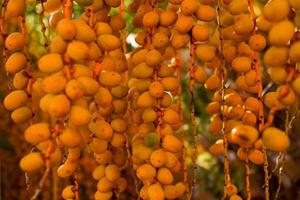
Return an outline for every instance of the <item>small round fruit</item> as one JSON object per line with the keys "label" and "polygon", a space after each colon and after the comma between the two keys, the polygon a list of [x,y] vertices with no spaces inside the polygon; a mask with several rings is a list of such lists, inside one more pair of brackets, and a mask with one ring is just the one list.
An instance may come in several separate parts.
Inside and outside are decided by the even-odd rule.
{"label": "small round fruit", "polygon": [[107,179],[108,180],[112,182],[116,181],[120,176],[120,170],[118,166],[114,164],[109,164],[111,165],[107,165],[105,169],[105,176]]}
{"label": "small round fruit", "polygon": [[33,152],[24,156],[20,161],[20,167],[23,171],[28,172],[33,172],[38,170],[44,166],[44,162],[41,153],[37,152]]}
{"label": "small round fruit", "polygon": [[269,127],[264,130],[262,137],[263,144],[266,146],[266,149],[277,152],[285,152],[288,148],[290,144],[290,140],[287,134],[279,129],[274,127]]}

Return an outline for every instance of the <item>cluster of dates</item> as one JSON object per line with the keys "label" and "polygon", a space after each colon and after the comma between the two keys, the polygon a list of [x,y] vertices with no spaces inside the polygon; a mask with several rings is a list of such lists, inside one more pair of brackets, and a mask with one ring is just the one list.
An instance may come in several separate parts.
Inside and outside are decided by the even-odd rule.
{"label": "cluster of dates", "polygon": [[[57,175],[62,178],[76,176],[79,161],[83,151],[91,150],[98,165],[90,175],[97,181],[97,190],[94,196],[96,200],[119,198],[128,188],[128,182],[137,177],[137,195],[146,200],[180,199],[190,189],[184,173],[186,169],[181,98],[181,81],[184,64],[179,56],[186,48],[190,48],[189,73],[192,83],[202,84],[206,90],[214,91],[212,101],[207,105],[206,112],[211,116],[208,131],[222,137],[209,148],[211,154],[228,156],[228,147],[235,144],[239,146],[237,153],[238,158],[259,165],[266,163],[264,149],[277,152],[285,152],[290,144],[289,135],[272,124],[276,111],[291,108],[297,104],[300,93],[300,79],[299,75],[300,47],[298,27],[300,22],[297,12],[300,8],[300,3],[296,0],[271,0],[265,4],[257,18],[251,0],[133,0],[128,7],[128,11],[134,15],[132,24],[139,29],[134,40],[139,46],[129,53],[126,52],[126,23],[124,13],[124,0],[49,0],[41,2],[42,14],[49,15],[49,31],[54,33],[46,44],[47,52],[36,61],[31,60],[27,46],[27,39],[25,22],[26,4],[25,0],[9,0],[5,8],[7,14],[2,20],[21,19],[16,29],[8,29],[9,23],[2,27],[4,43],[4,68],[12,80],[13,90],[4,99],[4,107],[10,111],[12,120],[18,124],[26,124],[24,135],[25,140],[34,146],[34,150],[23,157],[20,162],[21,169],[29,173],[58,166]],[[78,199],[78,186],[76,182],[65,187],[62,193],[64,199]],[[231,200],[240,199],[237,188],[226,179],[225,193]],[[268,71],[270,80],[279,87],[264,92],[264,70]],[[72,15],[73,4],[83,7],[83,12],[76,20]],[[128,168],[132,168],[136,177],[128,178],[126,172]],[[166,8],[158,7],[158,3],[167,3]],[[111,10],[118,8],[120,12],[112,14]],[[194,88],[189,88],[193,96]],[[265,117],[264,106],[268,111]]]}

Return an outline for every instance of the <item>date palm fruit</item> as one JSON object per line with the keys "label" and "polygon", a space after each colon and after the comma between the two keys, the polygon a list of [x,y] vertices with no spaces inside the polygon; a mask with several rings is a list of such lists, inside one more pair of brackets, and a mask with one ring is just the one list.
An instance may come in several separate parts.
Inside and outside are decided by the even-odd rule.
{"label": "date palm fruit", "polygon": [[119,118],[111,120],[111,126],[113,130],[113,131],[121,133],[126,131],[127,127],[125,120],[121,119],[117,119]]}
{"label": "date palm fruit", "polygon": [[30,108],[26,106],[24,106],[19,108],[18,108],[14,110],[11,114],[11,119],[16,123],[21,123],[25,122],[31,118],[32,116],[32,112]]}
{"label": "date palm fruit", "polygon": [[192,30],[192,34],[193,38],[197,41],[199,41],[203,42],[208,40],[209,36],[209,30],[207,26],[199,24],[197,24],[193,26]]}
{"label": "date palm fruit", "polygon": [[54,75],[49,76],[43,79],[42,84],[43,85],[41,85],[44,92],[54,94],[59,93],[63,91],[67,82],[67,81],[64,76],[60,75],[58,75],[54,74]]}
{"label": "date palm fruit", "polygon": [[268,36],[268,41],[270,45],[281,46],[287,45],[288,43],[292,38],[294,34],[295,25],[291,22],[287,20],[285,20],[275,24],[270,30]]}
{"label": "date palm fruit", "polygon": [[13,52],[23,49],[25,45],[26,41],[26,40],[23,34],[19,32],[14,32],[10,34],[9,34],[5,41],[5,46],[9,51],[13,51]]}
{"label": "date palm fruit", "polygon": [[266,94],[264,98],[264,104],[269,108],[273,108],[271,107],[277,106],[275,107],[279,110],[284,108],[285,106],[279,102],[278,98],[279,94],[278,92],[270,92]]}
{"label": "date palm fruit", "polygon": [[242,200],[242,197],[238,196],[240,195],[235,194],[231,196],[230,195],[230,200]]}
{"label": "date palm fruit", "polygon": [[70,128],[66,128],[59,136],[59,140],[64,146],[68,148],[72,148],[76,147],[80,145],[82,141],[81,135],[77,132],[74,130]]}
{"label": "date palm fruit", "polygon": [[256,141],[259,135],[258,136],[258,131],[254,127],[246,125],[241,124],[232,129],[232,131],[231,131],[234,142],[235,142],[241,146],[241,147],[248,148]]}
{"label": "date palm fruit", "polygon": [[123,134],[115,133],[114,132],[111,142],[111,144],[113,147],[120,148],[124,147],[125,143],[126,143],[126,139],[124,135]]}
{"label": "date palm fruit", "polygon": [[58,94],[60,95],[56,95],[52,98],[48,108],[48,111],[51,116],[59,118],[59,117],[63,117],[67,114],[69,113],[71,107],[69,99],[63,94]]}
{"label": "date palm fruit", "polygon": [[247,153],[246,149],[240,147],[237,152],[237,155],[239,159],[245,161],[246,159]]}
{"label": "date palm fruit", "polygon": [[220,87],[221,81],[220,77],[216,74],[214,74],[210,76],[205,82],[204,87],[208,90],[212,90],[217,88]]}
{"label": "date palm fruit", "polygon": [[151,78],[151,77],[153,73],[153,68],[149,66],[145,63],[143,63],[145,62],[141,63],[136,66],[135,67],[132,71],[132,76],[136,78],[144,79]]}
{"label": "date palm fruit", "polygon": [[196,56],[202,61],[206,62],[211,61],[212,61],[215,56],[216,48],[214,46],[206,44],[200,44],[202,45],[198,45],[195,51]]}
{"label": "date palm fruit", "polygon": [[104,177],[100,179],[97,184],[97,190],[104,193],[107,192],[109,192],[113,187],[113,182],[109,181],[106,177]]}
{"label": "date palm fruit", "polygon": [[[84,95],[90,96],[95,95],[99,88],[99,83],[94,79],[90,77],[80,77],[76,79],[81,83],[83,87]],[[79,92],[80,90],[81,89],[76,89],[75,92]],[[69,89],[72,91],[72,88]]]}
{"label": "date palm fruit", "polygon": [[76,31],[75,38],[77,40],[86,43],[90,43],[94,41],[96,41],[96,35],[94,31],[85,21],[80,19],[77,19],[73,21],[75,26]]}
{"label": "date palm fruit", "polygon": [[299,62],[300,60],[299,49],[300,51],[300,42],[293,42],[291,46],[290,45],[289,53],[289,57],[292,62]]}
{"label": "date palm fruit", "polygon": [[300,77],[297,77],[294,81],[293,79],[292,86],[292,87],[297,94],[299,95],[300,93]]}
{"label": "date palm fruit", "polygon": [[181,149],[182,151],[182,142],[176,137],[172,135],[166,135],[163,139],[162,143],[162,147],[166,149],[167,151],[175,153],[180,151]]}
{"label": "date palm fruit", "polygon": [[264,157],[263,153],[260,150],[254,149],[250,150],[248,153],[248,157],[251,162],[257,165],[260,165],[264,163]]}
{"label": "date palm fruit", "polygon": [[269,70],[270,77],[274,83],[278,84],[281,85],[279,84],[284,84],[287,78],[287,73],[285,68],[277,67],[271,67]]}
{"label": "date palm fruit", "polygon": [[174,178],[171,171],[167,168],[166,167],[162,167],[158,169],[157,174],[157,178],[160,183],[164,185],[168,185],[173,184],[174,180]]}
{"label": "date palm fruit", "polygon": [[197,9],[196,14],[197,18],[202,21],[209,22],[213,21],[216,17],[216,11],[212,6],[208,5],[200,4]]}
{"label": "date palm fruit", "polygon": [[63,65],[63,61],[61,55],[56,53],[50,53],[41,57],[38,61],[38,66],[40,70],[41,71],[45,73],[52,73],[57,72],[62,69]]}
{"label": "date palm fruit", "polygon": [[179,16],[175,24],[175,28],[179,33],[184,34],[190,31],[193,25],[193,18],[190,16],[180,15],[182,16]]}
{"label": "date palm fruit", "polygon": [[273,25],[273,23],[268,20],[262,15],[260,16],[258,16],[256,20],[256,24],[258,29],[262,31],[266,31],[265,32],[270,30]]}
{"label": "date palm fruit", "polygon": [[105,166],[103,165],[98,165],[93,171],[92,175],[95,180],[99,180],[103,177],[105,176]]}
{"label": "date palm fruit", "polygon": [[[277,66],[285,65],[288,59],[288,48],[284,47],[278,47],[272,46],[265,52],[263,60],[265,64],[271,67],[274,66],[274,67]],[[273,59],[275,57],[278,59]]]}
{"label": "date palm fruit", "polygon": [[238,190],[236,186],[233,184],[227,184],[229,185],[225,186],[225,191],[228,196],[231,196],[237,194]]}
{"label": "date palm fruit", "polygon": [[66,51],[67,47],[67,43],[66,42],[62,37],[58,35],[59,36],[54,37],[51,42],[49,47],[50,53],[57,53],[62,54]]}
{"label": "date palm fruit", "polygon": [[107,192],[103,192],[97,191],[96,192],[94,196],[95,200],[101,200],[112,199],[110,198],[114,195],[113,194],[111,191]]}
{"label": "date palm fruit", "polygon": [[25,71],[21,71],[17,73],[16,73],[13,78],[13,85],[15,89],[23,89],[27,86],[29,78],[27,76]]}
{"label": "date palm fruit", "polygon": [[176,12],[175,12],[171,10],[165,10],[160,14],[159,18],[160,16],[159,21],[160,19],[159,23],[160,25],[165,26],[169,26],[175,23],[177,19],[177,15]]}
{"label": "date palm fruit", "polygon": [[113,130],[110,124],[107,122],[103,120],[98,120],[95,122],[90,122],[89,126],[89,130],[93,133],[96,134],[94,135],[100,139],[107,140],[109,140],[111,137],[112,139],[113,131]]}
{"label": "date palm fruit", "polygon": [[128,185],[128,183],[126,179],[121,177],[115,181],[115,184],[117,188],[119,193],[121,193],[125,191]]}
{"label": "date palm fruit", "polygon": [[165,151],[161,149],[158,149],[154,151],[151,154],[150,158],[150,162],[153,166],[158,168],[164,166],[167,160],[167,157]]}
{"label": "date palm fruit", "polygon": [[107,149],[108,145],[108,141],[107,140],[99,139],[96,137],[95,136],[89,144],[89,146],[93,151],[94,153],[99,154],[104,153]]}
{"label": "date palm fruit", "polygon": [[290,10],[289,3],[287,0],[271,0],[273,1],[269,1],[264,7],[262,13],[265,18],[271,21],[280,21],[287,17],[289,13]]}
{"label": "date palm fruit", "polygon": [[75,194],[73,190],[74,190],[74,185],[69,185],[65,187],[62,192],[62,197],[65,199],[71,199],[75,197]]}
{"label": "date palm fruit", "polygon": [[144,144],[149,147],[152,148],[154,148],[158,147],[160,140],[160,139],[157,133],[153,132],[149,132],[151,133],[146,134],[144,138]]}
{"label": "date palm fruit", "polygon": [[68,97],[69,98],[73,100],[79,99],[80,98],[84,95],[85,91],[84,85],[79,81],[75,79],[68,81],[65,87],[65,92]]}
{"label": "date palm fruit", "polygon": [[159,64],[162,60],[162,56],[160,52],[157,50],[153,49],[149,51],[148,51],[145,56],[145,63],[150,66],[154,66]]}
{"label": "date palm fruit", "polygon": [[235,92],[231,92],[233,93],[226,94],[224,97],[225,104],[231,106],[236,106],[242,104],[242,100],[241,96],[237,93]]}
{"label": "date palm fruit", "polygon": [[232,62],[232,64],[231,65],[234,70],[238,72],[248,72],[251,68],[251,59],[248,57],[236,57]]}
{"label": "date palm fruit", "polygon": [[65,18],[63,19],[61,19],[57,24],[56,28],[59,35],[65,40],[71,40],[75,37],[76,33],[76,28],[74,22],[72,20]]}
{"label": "date palm fruit", "polygon": [[25,12],[26,8],[26,1],[24,0],[12,0],[7,3],[7,13],[8,13],[10,17],[14,17],[23,16]]}
{"label": "date palm fruit", "polygon": [[233,15],[238,15],[244,13],[248,6],[248,4],[247,0],[232,0],[228,6],[228,11]]}
{"label": "date palm fruit", "polygon": [[185,191],[185,187],[183,183],[181,182],[180,182],[175,185],[165,185],[164,188],[164,192],[165,198],[170,199],[176,199],[180,197]]}
{"label": "date palm fruit", "polygon": [[253,97],[248,97],[245,102],[246,103],[244,103],[247,109],[248,110],[253,111],[251,112],[258,113],[259,111],[259,105],[260,103],[257,98]]}
{"label": "date palm fruit", "polygon": [[121,75],[117,72],[109,71],[102,71],[100,74],[99,79],[100,83],[104,85],[105,86],[113,87],[117,86],[121,83],[122,79]]}
{"label": "date palm fruit", "polygon": [[155,101],[154,97],[151,96],[149,92],[146,92],[142,93],[139,97],[137,101],[137,105],[142,108],[151,107],[154,105]]}
{"label": "date palm fruit", "polygon": [[69,117],[70,123],[71,123],[76,126],[81,126],[89,124],[89,123],[91,119],[91,113],[86,108],[79,106],[74,106],[76,105],[72,106],[70,112]]}
{"label": "date palm fruit", "polygon": [[162,79],[161,78],[161,82],[163,86],[166,91],[174,91],[179,88],[180,84],[178,80],[174,77],[166,77]]}
{"label": "date palm fruit", "polygon": [[139,179],[144,181],[145,180],[152,180],[156,175],[156,171],[154,167],[152,165],[148,164],[144,164],[138,167],[136,172]]}
{"label": "date palm fruit", "polygon": [[121,44],[120,43],[120,39],[115,36],[111,34],[100,34],[102,35],[98,36],[97,41],[98,45],[103,49],[106,51],[111,51],[119,48]]}
{"label": "date palm fruit", "polygon": [[217,155],[223,155],[224,153],[224,148],[223,139],[219,139],[221,140],[217,140],[214,144],[210,146],[209,150],[212,154]]}
{"label": "date palm fruit", "polygon": [[159,21],[159,15],[154,11],[150,11],[152,12],[147,12],[143,17],[143,26],[148,28],[152,28],[156,26],[157,26],[157,25]]}
{"label": "date palm fruit", "polygon": [[[5,47],[3,52],[4,66],[7,74],[12,77],[13,90],[4,99],[3,106],[11,112],[12,121],[25,127],[24,140],[37,148],[21,159],[20,166],[23,171],[31,173],[46,167],[45,175],[53,167],[57,168],[57,175],[62,178],[78,176],[80,184],[84,184],[90,190],[90,180],[84,176],[90,171],[97,182],[97,188],[93,198],[97,200],[136,198],[136,195],[145,200],[182,199],[186,191],[192,193],[187,187],[191,181],[189,171],[190,165],[199,164],[196,159],[198,154],[204,151],[203,147],[183,136],[181,132],[185,127],[186,122],[181,103],[181,93],[187,89],[195,99],[202,95],[204,90],[213,90],[212,100],[204,110],[210,115],[208,130],[219,138],[207,150],[215,156],[225,156],[227,162],[226,146],[237,145],[237,158],[258,165],[265,164],[263,147],[270,151],[279,152],[286,152],[290,144],[288,135],[272,125],[272,118],[277,116],[276,111],[294,108],[298,103],[300,91],[300,80],[298,76],[300,56],[299,34],[298,29],[300,4],[295,0],[270,0],[257,7],[257,1],[237,0],[170,0],[166,2],[162,0],[145,2],[138,0],[131,1],[128,7],[120,0],[79,0],[62,2],[58,0],[47,0],[37,9],[45,9],[38,14],[42,20],[45,11],[49,18],[48,23],[41,25],[43,35],[49,42],[49,49],[44,39],[45,47],[36,46],[35,34],[28,34],[26,0],[9,0],[2,20],[0,46]],[[63,186],[62,198],[68,200],[75,199],[79,196],[78,184]],[[235,200],[241,199],[236,186],[227,181],[224,190],[224,198]],[[136,44],[127,49],[132,33],[128,33],[127,10],[133,16],[132,23],[137,32],[134,37]],[[189,74],[190,86],[181,83],[186,79],[185,74]],[[140,188],[135,188],[132,178],[138,178]],[[269,127],[262,127],[262,116]],[[130,177],[129,168],[133,170],[136,177]],[[48,24],[52,34],[48,39]],[[275,83],[269,88],[268,82]],[[224,146],[225,140],[227,134],[227,145]],[[199,94],[199,87],[204,86]],[[224,177],[228,177],[226,169]]]}
{"label": "date palm fruit", "polygon": [[183,0],[180,6],[181,12],[182,14],[187,15],[191,15],[196,12],[198,7],[197,2],[196,0]]}
{"label": "date palm fruit", "polygon": [[28,99],[28,97],[27,93],[23,90],[16,90],[11,92],[4,98],[4,99],[3,103],[5,108],[10,111],[12,111],[23,106],[27,103]]}
{"label": "date palm fruit", "polygon": [[256,51],[260,51],[264,50],[264,49],[266,46],[267,41],[266,41],[265,37],[261,34],[252,34],[254,35],[250,36],[249,41],[248,40],[249,45],[251,48],[252,49]]}
{"label": "date palm fruit", "polygon": [[206,108],[206,112],[211,115],[216,114],[221,111],[221,106],[219,102],[215,101],[214,101],[210,103],[209,103]]}
{"label": "date palm fruit", "polygon": [[44,8],[45,12],[51,13],[52,12],[56,11],[60,8],[61,4],[62,3],[58,0],[47,0],[45,3]]}
{"label": "date palm fruit", "polygon": [[120,179],[120,170],[118,166],[113,164],[109,164],[111,165],[107,165],[105,169],[105,176],[107,179],[108,180],[112,182],[116,181],[119,177]]}
{"label": "date palm fruit", "polygon": [[58,167],[57,171],[57,175],[62,178],[64,178],[68,177],[72,175],[76,169],[77,165],[76,162],[67,162],[66,160],[66,162]]}
{"label": "date palm fruit", "polygon": [[296,0],[289,0],[290,5],[295,9],[299,10],[300,8],[300,2]]}
{"label": "date palm fruit", "polygon": [[164,193],[163,189],[161,185],[156,183],[157,184],[154,184],[150,185],[147,192],[149,196],[149,200],[163,200],[164,198]]}
{"label": "date palm fruit", "polygon": [[138,144],[134,145],[132,149],[132,153],[133,157],[140,161],[144,161],[149,159],[151,154],[153,150],[153,149],[143,144]]}
{"label": "date palm fruit", "polygon": [[73,41],[69,43],[67,47],[66,54],[71,58],[77,61],[87,59],[88,57],[89,48],[88,47],[84,42],[78,41]]}
{"label": "date palm fruit", "polygon": [[196,69],[194,73],[195,81],[202,84],[205,83],[208,78],[207,72],[205,71],[204,67],[198,66],[200,67],[196,67]]}
{"label": "date palm fruit", "polygon": [[155,111],[155,110],[152,109],[152,108],[148,108],[144,110],[142,115],[143,121],[147,123],[148,122],[153,122],[157,119],[157,115]]}
{"label": "date palm fruit", "polygon": [[24,135],[26,141],[33,144],[37,144],[41,142],[45,141],[49,138],[51,133],[50,134],[49,125],[46,123],[36,123],[38,124],[33,124],[26,129]]}
{"label": "date palm fruit", "polygon": [[6,72],[10,73],[11,74],[15,74],[20,71],[26,67],[27,60],[24,54],[20,52],[16,52],[11,55],[10,55],[5,64],[5,68]]}
{"label": "date palm fruit", "polygon": [[250,16],[244,15],[246,16],[243,16],[239,17],[237,21],[236,20],[233,26],[234,31],[235,29],[235,33],[243,35],[241,34],[249,34],[254,28],[254,23]]}
{"label": "date palm fruit", "polygon": [[[175,49],[179,49],[183,47],[189,42],[190,38],[190,36],[188,34],[174,33],[173,38],[172,36],[171,44]],[[155,41],[155,34],[153,39],[154,47],[156,42],[157,43],[160,45],[157,47],[162,47],[166,45],[168,42],[168,38],[164,35],[166,34],[159,35],[161,36],[156,39],[159,41]],[[165,38],[160,38],[163,37]]]}
{"label": "date palm fruit", "polygon": [[37,152],[33,152],[24,156],[20,161],[20,167],[23,171],[28,172],[32,172],[36,171],[40,169],[44,166],[44,162],[41,153]]}
{"label": "date palm fruit", "polygon": [[280,103],[282,103],[284,105],[292,105],[296,103],[297,99],[297,97],[295,93],[289,85],[282,85],[278,87],[277,90],[279,94],[280,95],[278,99]]}
{"label": "date palm fruit", "polygon": [[245,76],[245,80],[246,84],[250,87],[252,87],[256,85],[257,85],[257,80],[256,82],[257,76],[257,75],[256,71],[252,69],[253,70],[251,70],[247,72],[246,72]]}
{"label": "date palm fruit", "polygon": [[95,157],[96,162],[101,165],[103,164],[107,164],[111,162],[113,160],[113,156],[111,151],[110,150],[106,150],[106,151],[100,154],[96,154]]}
{"label": "date palm fruit", "polygon": [[266,128],[263,133],[262,138],[263,143],[266,147],[269,150],[277,152],[285,152],[289,146],[290,145],[290,141],[286,133],[277,128],[273,127],[268,127],[270,128]]}

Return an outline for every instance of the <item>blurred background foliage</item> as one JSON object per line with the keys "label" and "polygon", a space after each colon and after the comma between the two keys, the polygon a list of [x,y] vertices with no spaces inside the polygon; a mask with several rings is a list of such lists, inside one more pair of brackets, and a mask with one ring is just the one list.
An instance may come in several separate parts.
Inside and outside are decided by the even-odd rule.
{"label": "blurred background foliage", "polygon": [[[18,161],[22,155],[29,151],[31,147],[23,141],[23,133],[24,127],[15,125],[11,122],[9,114],[3,107],[1,102],[0,110],[0,200],[10,200],[14,199],[23,200],[28,200],[34,189],[37,185],[41,175],[26,177],[23,172],[19,169]],[[196,85],[195,100],[196,127],[198,138],[200,142],[197,161],[199,167],[197,170],[197,182],[193,200],[194,199],[213,200],[218,199],[222,196],[224,184],[223,157],[214,157],[208,151],[209,146],[214,143],[219,136],[213,135],[208,132],[209,116],[205,111],[207,105],[210,101],[212,93],[205,90],[202,86]],[[290,134],[292,145],[286,157],[284,168],[283,183],[279,199],[300,199],[300,121],[298,116],[294,121],[291,128]],[[28,35],[28,45],[33,63],[38,58],[46,52],[43,39],[38,15],[41,9],[41,5],[36,5],[36,0],[27,0],[28,6],[26,16],[26,20]],[[188,56],[184,53],[188,50],[182,50],[181,55],[183,55],[184,64],[182,80],[182,102],[183,114],[185,123],[183,128],[187,135],[187,139],[185,143],[187,149],[191,148],[192,134],[192,130],[190,122],[191,98],[190,94],[188,90],[189,80],[187,76]],[[234,152],[236,152],[236,147],[230,147],[231,172],[234,184],[238,185],[239,193],[243,196],[245,185],[244,166],[242,162],[238,160]],[[251,165],[251,187],[253,198],[259,200],[264,199],[263,190],[264,174],[262,166],[257,166]],[[38,198],[44,200],[51,199],[55,200],[61,197],[54,194],[59,192],[64,185],[72,180],[62,180],[53,175],[46,184],[44,193]],[[278,170],[271,171],[275,168],[277,155],[269,153],[270,159],[270,169],[272,176],[270,183],[270,188],[271,198],[273,198],[278,186]],[[95,184],[91,177],[79,177],[82,184],[80,190],[81,200],[90,199],[88,193],[94,191]],[[128,44],[129,51],[133,49],[134,43],[132,39],[138,29],[134,27],[131,22],[133,17],[132,13],[126,12]],[[10,86],[11,77],[7,77],[2,67],[0,68],[0,98],[2,103],[4,95],[8,93]],[[87,159],[81,159],[81,171],[89,170],[96,164]],[[285,120],[285,112],[278,112],[275,118],[275,124],[284,126]],[[75,18],[80,16],[85,11],[79,6],[74,4],[73,13]],[[255,0],[256,11],[268,1],[266,0]],[[55,34],[54,30],[47,29],[47,36],[51,39]],[[44,16],[43,20],[47,27],[48,27],[49,16]],[[113,15],[117,13],[119,9],[112,9],[110,14]],[[164,8],[168,5],[165,3],[161,3],[157,6]],[[52,187],[53,183],[57,183],[57,188]],[[126,0],[127,7],[131,0]],[[0,58],[1,66],[3,66],[2,58]],[[266,82],[268,82],[268,77],[264,77]]]}

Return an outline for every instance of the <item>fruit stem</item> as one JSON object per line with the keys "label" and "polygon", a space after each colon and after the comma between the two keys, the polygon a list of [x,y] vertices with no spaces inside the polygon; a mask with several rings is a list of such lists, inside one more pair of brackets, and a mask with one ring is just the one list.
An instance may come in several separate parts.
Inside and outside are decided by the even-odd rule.
{"label": "fruit stem", "polygon": [[250,169],[248,155],[248,149],[246,150],[245,163],[245,171],[246,187],[246,196],[247,200],[251,200],[251,191],[250,176]]}
{"label": "fruit stem", "polygon": [[39,182],[38,186],[35,190],[35,192],[33,196],[32,195],[31,200],[33,200],[37,199],[37,198],[42,191],[43,188],[49,174],[51,169],[51,162],[50,158],[51,154],[53,151],[54,142],[52,139],[48,146],[45,154],[44,155],[45,162],[46,168],[42,177],[40,181]]}
{"label": "fruit stem", "polygon": [[80,200],[79,193],[79,184],[77,172],[75,170],[74,175],[74,187],[75,185],[73,192],[74,190],[75,196],[75,200]]}
{"label": "fruit stem", "polygon": [[39,14],[39,21],[41,25],[41,30],[44,40],[44,44],[45,48],[48,48],[48,39],[46,35],[46,31],[47,29],[45,24],[43,20],[44,14],[44,5],[43,0],[39,0],[39,1],[41,5],[41,10]]}
{"label": "fruit stem", "polygon": [[72,0],[62,0],[63,12],[65,18],[71,19],[72,17]]}
{"label": "fruit stem", "polygon": [[195,118],[195,101],[194,103],[195,97],[194,95],[195,91],[195,77],[194,79],[195,73],[195,45],[192,40],[192,38],[191,37],[190,46],[190,61],[189,70],[190,80],[189,89],[191,97],[191,103],[190,101],[191,111],[190,116],[191,122],[191,126],[193,137],[193,147],[194,153],[192,158],[193,166],[192,178],[193,177],[192,183],[190,188],[191,194],[189,195],[192,195],[193,189],[196,184],[196,168],[197,170],[196,161],[197,155],[196,151],[197,147],[197,132]]}
{"label": "fruit stem", "polygon": [[[255,66],[256,74],[256,81],[258,89],[259,110],[259,114],[258,127],[259,132],[261,135],[264,128],[265,128],[264,121],[264,115],[263,96],[263,89],[261,77],[261,71],[259,61],[258,63],[259,55],[257,51],[256,53],[255,51],[253,59],[252,57],[253,63],[254,68]],[[269,181],[268,162],[267,151],[265,146],[263,143],[262,151],[264,155],[264,164],[265,182],[264,186],[265,194],[265,200],[269,200]],[[256,20],[256,16],[254,10],[254,1],[252,0],[248,0],[248,5],[250,12],[251,18],[255,25]],[[253,35],[256,32],[255,27],[253,30]]]}
{"label": "fruit stem", "polygon": [[226,65],[223,54],[223,41],[224,41],[221,29],[220,13],[221,11],[221,2],[222,1],[218,0],[217,9],[217,27],[218,29],[220,42],[218,48],[222,61],[220,69],[221,77],[221,87],[220,91],[222,100],[221,103],[221,113],[222,125],[222,129],[221,131],[223,136],[224,154],[224,168],[225,178],[224,197],[222,198],[226,198],[227,194],[226,193],[226,188],[231,185],[230,166],[230,164],[228,152],[228,145],[229,147],[228,140],[228,136],[226,132],[225,131],[225,125],[226,121],[224,113],[224,108],[225,108],[224,104],[225,100],[224,101],[225,91],[225,71]]}

